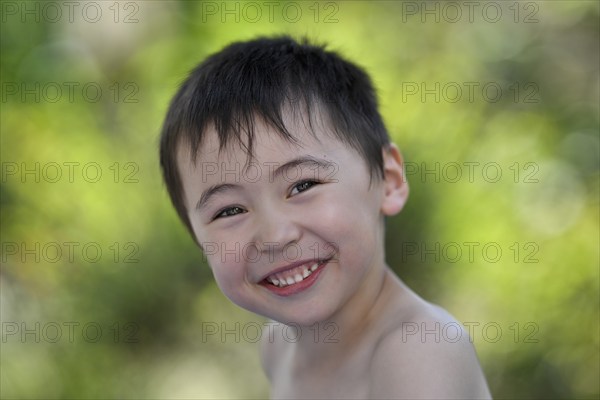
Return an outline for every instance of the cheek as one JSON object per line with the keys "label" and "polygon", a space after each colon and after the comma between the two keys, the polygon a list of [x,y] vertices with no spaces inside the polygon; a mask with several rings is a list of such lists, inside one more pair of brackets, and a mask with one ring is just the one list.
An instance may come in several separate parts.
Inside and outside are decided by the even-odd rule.
{"label": "cheek", "polygon": [[320,236],[329,242],[333,242],[339,247],[345,247],[344,252],[348,254],[358,251],[364,251],[365,246],[370,248],[374,247],[380,221],[379,216],[379,210],[376,206],[376,201],[370,193],[363,192],[356,195],[341,193],[333,194],[319,205],[312,208],[308,220]]}
{"label": "cheek", "polygon": [[232,301],[240,306],[244,307],[243,293],[245,292],[244,288],[248,286],[247,265],[248,260],[253,260],[257,257],[255,247],[249,246],[245,232],[238,230],[234,232],[228,231],[212,231],[202,230],[199,239],[202,239],[204,255],[210,266],[214,278],[222,293]]}
{"label": "cheek", "polygon": [[240,286],[244,285],[245,279],[243,266],[239,260],[241,256],[239,251],[233,252],[234,246],[228,244],[227,248],[223,248],[217,253],[206,256],[216,282],[223,294],[236,304],[240,304],[242,300],[237,297],[240,292]]}
{"label": "cheek", "polygon": [[361,191],[347,187],[340,187],[339,190],[332,191],[325,198],[319,199],[319,204],[313,207],[308,211],[312,214],[312,218],[320,225],[328,226],[333,231],[359,230],[366,232],[373,229],[379,216],[379,209],[376,197],[372,192]]}

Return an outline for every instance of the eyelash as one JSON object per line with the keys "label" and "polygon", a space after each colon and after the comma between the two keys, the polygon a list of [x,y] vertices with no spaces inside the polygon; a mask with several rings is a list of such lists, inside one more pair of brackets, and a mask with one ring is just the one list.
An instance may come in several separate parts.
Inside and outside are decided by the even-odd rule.
{"label": "eyelash", "polygon": [[[242,207],[238,206],[234,206],[232,207],[228,207],[221,210],[217,212],[213,219],[213,221],[217,219],[231,217],[245,212]],[[292,195],[296,195],[304,192],[321,183],[317,181],[313,180],[304,180],[297,183],[292,187],[292,191],[300,186],[300,185],[311,184],[309,187],[302,190],[297,193]],[[240,211],[233,214],[227,215],[223,215],[232,211],[236,211],[238,210]]]}
{"label": "eyelash", "polygon": [[[214,220],[221,218],[224,218],[233,216],[242,213],[244,210],[239,206],[234,206],[232,207],[228,207],[223,209],[218,212],[217,213],[213,219]],[[240,212],[236,212],[235,214],[227,215],[222,215],[228,213],[235,210],[240,210]]]}
{"label": "eyelash", "polygon": [[308,190],[314,186],[319,184],[320,182],[313,180],[307,179],[309,180],[304,180],[297,183],[292,187],[292,191],[298,187],[298,186],[306,184],[312,184],[307,188],[303,190],[298,192],[298,194]]}

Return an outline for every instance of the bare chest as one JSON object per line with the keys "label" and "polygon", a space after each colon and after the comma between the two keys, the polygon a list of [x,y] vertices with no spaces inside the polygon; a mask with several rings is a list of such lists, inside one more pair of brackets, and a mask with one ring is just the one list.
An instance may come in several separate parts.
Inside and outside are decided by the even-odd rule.
{"label": "bare chest", "polygon": [[303,366],[298,364],[292,357],[285,357],[277,362],[273,371],[271,383],[271,398],[276,399],[342,399],[365,399],[369,397],[370,387],[370,380],[368,352],[363,350],[358,353],[349,354],[342,359],[333,359],[324,357],[316,362],[312,362]]}
{"label": "bare chest", "polygon": [[343,374],[338,371],[323,372],[309,377],[301,377],[282,374],[272,381],[271,398],[276,399],[284,399],[288,398],[299,399],[367,399],[370,389],[367,374]]}

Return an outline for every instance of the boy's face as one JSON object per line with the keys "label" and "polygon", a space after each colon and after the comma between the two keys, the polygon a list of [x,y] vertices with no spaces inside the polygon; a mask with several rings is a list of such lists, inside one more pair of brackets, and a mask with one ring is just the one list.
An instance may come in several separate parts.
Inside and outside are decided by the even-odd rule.
{"label": "boy's face", "polygon": [[287,115],[286,125],[300,145],[292,144],[259,120],[255,121],[254,158],[247,169],[249,159],[245,150],[236,143],[220,152],[216,130],[208,128],[194,166],[187,146],[180,146],[178,157],[186,205],[193,230],[204,251],[219,287],[226,296],[243,308],[281,322],[308,325],[333,318],[349,302],[360,304],[363,294],[374,284],[384,265],[383,236],[383,215],[395,214],[402,208],[407,194],[407,186],[387,170],[396,166],[401,169],[399,157],[386,155],[386,179],[382,181],[374,176],[371,185],[367,164],[356,151],[333,137],[321,122],[314,125],[318,140],[312,135],[304,122]]}

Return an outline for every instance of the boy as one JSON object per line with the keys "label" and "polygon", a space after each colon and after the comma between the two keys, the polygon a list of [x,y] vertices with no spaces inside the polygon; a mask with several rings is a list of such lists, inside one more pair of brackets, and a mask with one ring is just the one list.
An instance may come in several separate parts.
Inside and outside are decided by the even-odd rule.
{"label": "boy", "polygon": [[[409,196],[399,149],[391,143],[378,111],[375,94],[368,76],[361,69],[326,49],[283,36],[235,43],[208,58],[192,72],[173,99],[163,127],[159,157],[166,185],[178,214],[205,253],[220,290],[237,305],[281,323],[275,329],[293,325],[299,332],[294,341],[279,332],[264,335],[261,351],[262,364],[272,385],[272,398],[490,398],[489,390],[467,334],[446,311],[419,298],[388,268],[384,256],[384,218],[400,212]],[[457,334],[440,336],[441,327],[454,326]],[[428,335],[416,334],[416,329],[429,331]]]}

